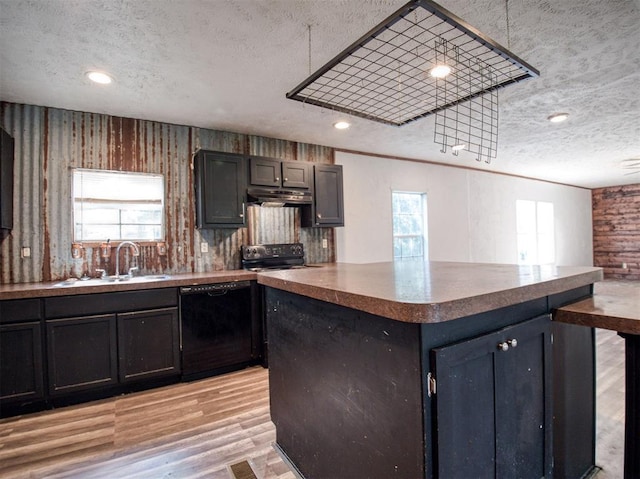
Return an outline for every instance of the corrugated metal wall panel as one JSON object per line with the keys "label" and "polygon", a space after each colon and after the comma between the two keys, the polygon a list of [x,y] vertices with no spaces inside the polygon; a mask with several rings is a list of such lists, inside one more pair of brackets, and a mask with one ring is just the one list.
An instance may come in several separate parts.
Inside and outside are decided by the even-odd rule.
{"label": "corrugated metal wall panel", "polygon": [[[41,195],[42,189],[42,132],[44,112],[42,108],[25,105],[8,106],[1,104],[2,127],[15,139],[14,180],[14,229],[10,232],[2,232],[0,247],[0,279],[3,283],[36,282],[42,280],[43,244],[42,240],[43,232],[41,225],[43,216]],[[22,246],[31,248],[31,258],[21,258],[20,254]]]}
{"label": "corrugated metal wall panel", "polygon": [[247,209],[248,213],[248,236],[249,244],[273,244],[298,242],[299,236],[299,227],[300,219],[299,208],[287,207],[271,207],[251,206]]}
{"label": "corrugated metal wall panel", "polygon": [[290,141],[259,137],[251,137],[249,154],[252,155],[276,158],[289,161],[302,160],[302,158],[298,158],[297,155],[296,143]]}
{"label": "corrugated metal wall panel", "polygon": [[[14,283],[55,280],[85,273],[95,274],[95,268],[106,268],[110,274],[114,274],[115,248],[107,262],[100,257],[99,248],[87,244],[78,260],[71,259],[71,246],[73,233],[71,195],[71,170],[78,167],[164,174],[165,178],[167,256],[159,256],[155,244],[143,245],[138,261],[143,273],[201,272],[239,268],[241,244],[302,241],[305,245],[309,262],[329,262],[335,259],[332,228],[300,228],[300,214],[297,208],[253,208],[247,219],[249,227],[235,230],[196,230],[195,224],[192,157],[199,148],[236,153],[275,157],[280,159],[333,163],[333,152],[331,148],[249,135],[102,115],[26,105],[2,103],[2,125],[16,141],[14,211],[15,229],[0,236],[0,280],[4,283]],[[21,246],[30,246],[32,258],[20,259]],[[121,271],[125,270],[130,258],[128,251],[122,251]],[[209,252],[201,253],[202,242],[207,242]],[[328,239],[329,248],[322,248],[322,238]]]}

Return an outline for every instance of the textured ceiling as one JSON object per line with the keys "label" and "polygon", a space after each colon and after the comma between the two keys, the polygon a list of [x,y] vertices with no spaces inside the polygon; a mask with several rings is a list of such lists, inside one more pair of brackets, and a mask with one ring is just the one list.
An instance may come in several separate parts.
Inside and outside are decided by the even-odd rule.
{"label": "textured ceiling", "polygon": [[[505,0],[440,0],[440,4],[538,69],[541,76],[500,90],[498,157],[490,164],[476,162],[473,156],[442,154],[433,142],[433,119],[429,117],[399,128],[352,117],[350,130],[336,131],[331,125],[345,115],[284,98],[286,93],[407,1],[403,0],[0,0],[0,100],[47,106],[262,135],[371,153],[464,166],[587,187],[640,183],[640,174],[621,167],[621,160],[640,157],[640,0],[508,0],[509,39]],[[110,86],[92,85],[83,75],[90,69],[108,70],[117,80]],[[569,121],[554,125],[545,119],[554,112],[570,112]]]}

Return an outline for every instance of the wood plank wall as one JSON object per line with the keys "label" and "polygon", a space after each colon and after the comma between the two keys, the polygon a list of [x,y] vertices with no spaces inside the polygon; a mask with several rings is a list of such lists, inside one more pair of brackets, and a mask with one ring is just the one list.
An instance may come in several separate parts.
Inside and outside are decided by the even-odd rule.
{"label": "wood plank wall", "polygon": [[638,184],[601,188],[592,190],[593,227],[594,265],[604,269],[605,278],[640,280],[640,183]]}

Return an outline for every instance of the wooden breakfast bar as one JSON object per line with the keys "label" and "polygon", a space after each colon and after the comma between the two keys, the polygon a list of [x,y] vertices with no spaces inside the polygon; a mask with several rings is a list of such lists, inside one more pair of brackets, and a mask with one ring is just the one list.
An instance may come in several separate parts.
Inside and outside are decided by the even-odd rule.
{"label": "wooden breakfast bar", "polygon": [[269,359],[271,416],[276,428],[276,446],[305,479],[374,478],[467,478],[471,477],[566,478],[582,477],[595,470],[594,329],[551,321],[551,310],[590,297],[595,283],[602,279],[602,269],[590,267],[557,267],[410,261],[393,263],[343,264],[258,274],[258,282],[264,286]]}
{"label": "wooden breakfast bar", "polygon": [[611,283],[605,281],[597,284],[594,296],[575,303],[558,308],[554,313],[554,319],[557,321],[596,328],[601,328],[617,331],[620,336],[625,339],[625,436],[624,475],[625,479],[636,479],[640,477],[640,282],[619,282]]}

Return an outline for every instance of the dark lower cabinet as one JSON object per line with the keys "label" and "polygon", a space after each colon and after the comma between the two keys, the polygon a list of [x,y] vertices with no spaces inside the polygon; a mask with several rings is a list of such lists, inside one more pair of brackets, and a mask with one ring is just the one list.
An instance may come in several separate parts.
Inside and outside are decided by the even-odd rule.
{"label": "dark lower cabinet", "polygon": [[46,321],[49,391],[50,395],[57,395],[112,385],[118,383],[116,323],[116,314],[107,314],[103,315],[59,319]]}
{"label": "dark lower cabinet", "polygon": [[435,458],[437,477],[446,478],[550,478],[552,473],[551,350],[550,315],[546,315],[475,338],[431,350],[437,385],[435,397],[435,416],[437,435]]}
{"label": "dark lower cabinet", "polygon": [[178,308],[165,308],[156,310],[117,314],[119,365],[119,378],[121,382],[131,382],[146,378],[166,376],[180,373],[180,350]]}
{"label": "dark lower cabinet", "polygon": [[181,378],[180,333],[177,288],[160,288],[140,291],[127,291],[0,301],[0,416],[4,417],[30,412],[52,406],[61,406],[176,382]]}
{"label": "dark lower cabinet", "polygon": [[44,401],[45,393],[43,327],[41,303],[39,299],[0,300],[0,415],[12,414],[14,410],[24,407],[29,409]]}
{"label": "dark lower cabinet", "polygon": [[0,400],[2,404],[13,402],[38,400],[44,397],[41,331],[41,323],[37,321],[23,323],[0,325]]}

